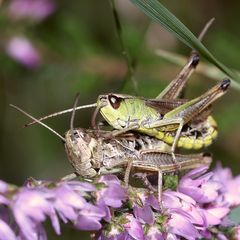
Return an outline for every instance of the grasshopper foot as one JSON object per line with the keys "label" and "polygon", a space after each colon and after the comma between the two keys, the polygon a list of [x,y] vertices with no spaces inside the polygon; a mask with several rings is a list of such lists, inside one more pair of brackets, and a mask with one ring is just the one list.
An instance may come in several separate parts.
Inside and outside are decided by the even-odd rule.
{"label": "grasshopper foot", "polygon": [[179,171],[181,170],[181,164],[177,161],[176,156],[174,152],[171,152],[172,157],[173,161],[173,162],[176,166],[176,170]]}

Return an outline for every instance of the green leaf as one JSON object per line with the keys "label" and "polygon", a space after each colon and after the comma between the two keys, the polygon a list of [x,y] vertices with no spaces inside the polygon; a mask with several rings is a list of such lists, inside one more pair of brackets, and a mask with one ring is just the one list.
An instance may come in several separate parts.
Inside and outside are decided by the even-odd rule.
{"label": "green leaf", "polygon": [[[215,58],[209,51],[194,35],[188,28],[157,0],[129,0],[134,4],[138,6],[141,10],[153,20],[159,23],[167,30],[177,37],[181,41],[191,48],[195,50],[201,55],[225,73],[232,80],[236,80],[240,83],[240,77],[233,71],[227,67]],[[239,85],[239,83],[235,82],[234,85]]]}

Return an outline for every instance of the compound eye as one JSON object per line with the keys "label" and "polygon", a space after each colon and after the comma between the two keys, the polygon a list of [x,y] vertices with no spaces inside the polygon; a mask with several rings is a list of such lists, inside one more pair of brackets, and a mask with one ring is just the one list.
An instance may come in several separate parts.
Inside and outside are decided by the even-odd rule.
{"label": "compound eye", "polygon": [[115,95],[110,95],[109,94],[108,99],[111,105],[114,109],[118,109],[120,105],[122,100],[124,99],[119,97],[118,97]]}
{"label": "compound eye", "polygon": [[74,141],[79,138],[79,135],[77,131],[73,131],[73,132],[70,136],[72,141]]}

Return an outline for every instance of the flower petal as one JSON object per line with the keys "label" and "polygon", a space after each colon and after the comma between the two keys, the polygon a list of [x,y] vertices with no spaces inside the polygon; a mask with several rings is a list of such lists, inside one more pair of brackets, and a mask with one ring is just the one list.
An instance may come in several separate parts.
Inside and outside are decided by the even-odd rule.
{"label": "flower petal", "polygon": [[139,221],[130,214],[125,217],[130,221],[128,223],[124,224],[124,226],[126,230],[130,236],[137,240],[144,240],[144,234],[143,229]]}
{"label": "flower petal", "polygon": [[184,217],[179,214],[173,213],[172,215],[171,213],[171,218],[168,223],[171,228],[170,231],[171,232],[178,235],[183,237],[188,240],[196,240],[199,235],[199,234],[196,229],[190,221]]}
{"label": "flower petal", "polygon": [[81,230],[94,231],[100,230],[102,227],[101,222],[100,224],[99,220],[95,219],[94,217],[90,217],[82,215],[80,215],[79,217],[78,215],[77,224],[76,222],[75,227]]}
{"label": "flower petal", "polygon": [[152,210],[150,206],[148,205],[144,205],[142,208],[140,207],[135,206],[133,209],[135,217],[142,223],[146,223],[150,225],[152,225],[154,222],[154,215]]}
{"label": "flower petal", "polygon": [[0,239],[9,240],[17,240],[15,233],[13,231],[7,223],[0,219]]}

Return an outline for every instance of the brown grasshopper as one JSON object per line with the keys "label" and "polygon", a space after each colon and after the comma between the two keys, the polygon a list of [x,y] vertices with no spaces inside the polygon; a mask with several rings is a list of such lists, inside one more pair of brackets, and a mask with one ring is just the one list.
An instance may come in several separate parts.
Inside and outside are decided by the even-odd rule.
{"label": "brown grasshopper", "polygon": [[[48,129],[58,136],[64,143],[68,158],[76,173],[64,177],[63,180],[71,179],[77,176],[80,176],[86,178],[92,178],[98,175],[113,173],[121,173],[125,171],[124,179],[126,186],[128,186],[130,170],[133,169],[140,173],[142,171],[148,174],[158,173],[158,195],[159,201],[161,204],[162,181],[162,174],[175,172],[180,169],[183,170],[187,170],[202,166],[209,166],[211,162],[211,157],[203,154],[184,155],[176,154],[177,164],[173,163],[171,155],[167,152],[161,151],[159,149],[164,147],[165,143],[155,138],[146,135],[132,134],[109,139],[106,139],[98,136],[98,132],[99,131],[79,128],[75,129],[73,127],[73,122],[75,111],[73,111],[71,122],[71,129],[65,133],[65,137],[63,137],[55,131],[45,124],[39,121],[21,109],[13,105],[9,105],[21,112]],[[109,134],[109,132],[103,131],[100,135]]]}
{"label": "brown grasshopper", "polygon": [[175,172],[179,170],[187,170],[203,166],[209,166],[211,163],[211,158],[209,155],[199,154],[186,155],[178,154],[175,155],[177,162],[177,164],[173,162],[172,157],[170,153],[159,150],[162,146],[163,142],[147,135],[140,135],[134,134],[130,136],[121,136],[109,139],[105,139],[97,136],[95,131],[78,128],[78,129],[69,130],[65,135],[66,141],[65,146],[69,160],[75,169],[77,174],[86,177],[92,177],[103,174],[112,173],[122,173],[125,169],[124,182],[128,186],[130,170],[133,169],[138,172],[143,172],[149,174],[153,174],[158,173],[158,186],[159,202],[161,202],[162,182],[162,174]]}

